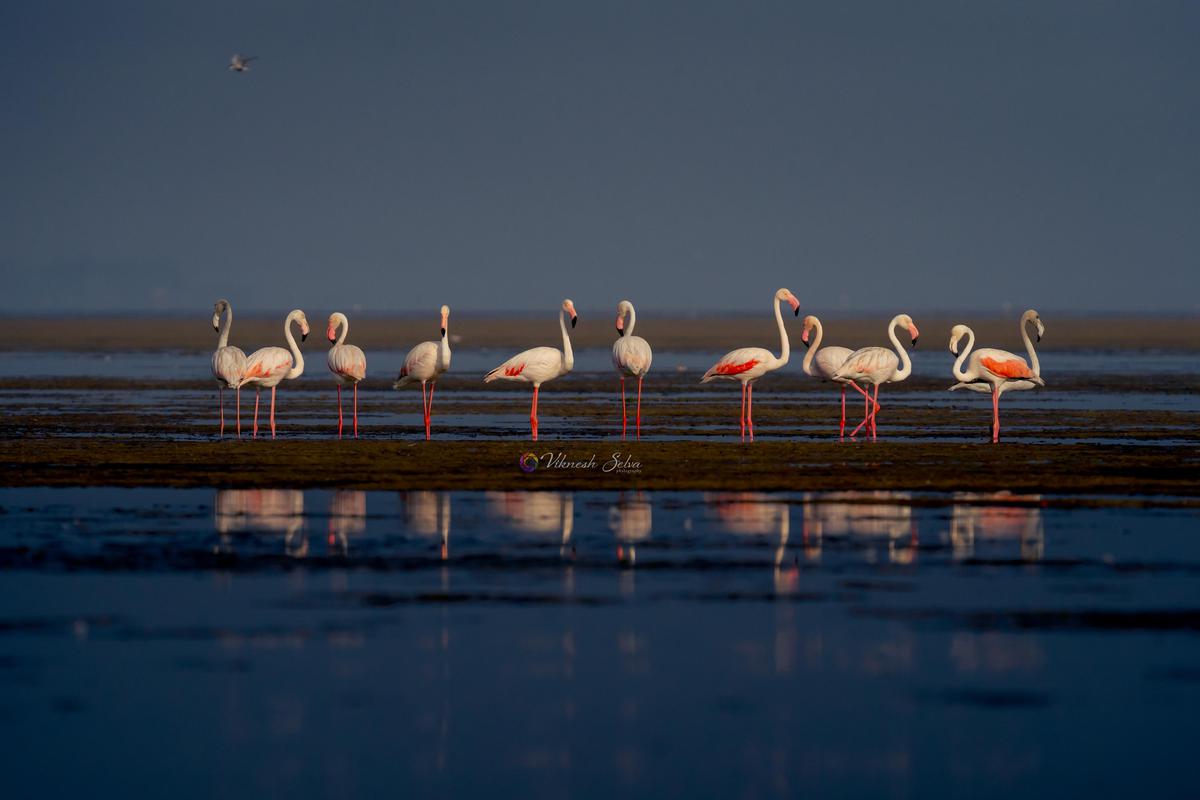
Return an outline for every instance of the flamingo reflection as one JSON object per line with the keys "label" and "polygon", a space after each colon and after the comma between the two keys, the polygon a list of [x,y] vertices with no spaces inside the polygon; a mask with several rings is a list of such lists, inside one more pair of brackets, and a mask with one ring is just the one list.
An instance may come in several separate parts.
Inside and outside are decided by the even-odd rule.
{"label": "flamingo reflection", "polygon": [[414,532],[421,536],[430,537],[436,536],[440,538],[440,558],[445,562],[448,558],[448,547],[451,513],[450,492],[422,490],[423,491],[409,491],[402,494],[408,526]]}
{"label": "flamingo reflection", "polygon": [[221,550],[232,550],[231,540],[233,535],[241,533],[250,534],[283,534],[285,554],[295,557],[304,557],[307,553],[307,539],[302,535],[304,503],[303,492],[296,490],[270,489],[226,489],[217,491],[214,506],[214,524],[221,541]]}
{"label": "flamingo reflection", "polygon": [[[908,565],[915,561],[918,541],[917,526],[912,510],[910,493],[891,491],[808,492],[805,496],[804,529],[802,535],[807,557],[819,559],[824,538],[848,538],[856,540],[883,540],[886,544],[888,562]],[[877,557],[873,548],[865,551],[868,561]]]}
{"label": "flamingo reflection", "polygon": [[704,494],[704,500],[713,509],[721,524],[728,532],[743,536],[777,536],[777,543],[772,556],[776,592],[794,592],[798,585],[799,573],[796,565],[784,566],[784,560],[790,533],[790,508],[789,503],[774,499],[770,495],[754,492],[715,492]]}
{"label": "flamingo reflection", "polygon": [[551,491],[511,491],[503,492],[491,491],[486,493],[489,509],[494,516],[502,517],[512,527],[523,532],[542,535],[549,534],[558,534],[560,538],[560,554],[566,554],[573,531],[574,509],[574,499],[572,493]]}
{"label": "flamingo reflection", "polygon": [[338,490],[333,493],[329,506],[329,523],[327,541],[329,551],[345,555],[348,551],[349,537],[365,532],[366,525],[366,492],[357,490]]}
{"label": "flamingo reflection", "polygon": [[957,492],[954,496],[955,504],[952,508],[951,531],[951,542],[955,559],[965,559],[974,556],[976,542],[1016,540],[1019,544],[1021,558],[1025,561],[1040,561],[1044,555],[1044,530],[1039,495],[1015,495],[1006,491],[991,493]]}

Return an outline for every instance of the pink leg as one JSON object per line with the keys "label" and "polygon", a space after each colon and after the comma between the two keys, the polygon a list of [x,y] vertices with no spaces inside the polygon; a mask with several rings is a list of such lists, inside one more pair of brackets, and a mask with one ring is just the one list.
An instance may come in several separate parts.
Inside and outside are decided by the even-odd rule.
{"label": "pink leg", "polygon": [[342,438],[343,424],[341,385],[339,382],[337,385],[338,409],[338,439]]}
{"label": "pink leg", "polygon": [[358,436],[357,409],[357,381],[353,388],[353,401],[354,405],[353,412],[354,436],[357,440]]}
{"label": "pink leg", "polygon": [[275,419],[275,403],[276,387],[272,387],[270,419],[270,423],[272,438],[274,440],[276,432]]}
{"label": "pink leg", "polygon": [[240,415],[240,386],[237,386],[236,393],[237,435],[240,440],[241,436]]}
{"label": "pink leg", "polygon": [[531,423],[532,441],[537,441],[538,428],[537,411],[539,387],[535,386],[534,388],[531,412]]}
{"label": "pink leg", "polygon": [[878,401],[878,396],[880,385],[876,384],[874,392],[873,403],[873,407],[871,415],[871,425],[872,441],[875,441],[877,437],[877,426],[876,419],[878,411],[880,408]]}
{"label": "pink leg", "polygon": [[626,406],[625,377],[622,375],[621,380],[622,421],[622,438],[625,439],[627,428],[627,413]]}
{"label": "pink leg", "polygon": [[1000,426],[999,418],[998,403],[999,396],[997,388],[993,388],[992,396],[994,417],[993,422],[993,443],[998,443]]}
{"label": "pink leg", "polygon": [[752,413],[752,394],[753,384],[748,382],[747,387],[747,402],[746,406],[747,426],[749,433],[749,438],[751,442],[754,439]]}
{"label": "pink leg", "polygon": [[845,404],[846,388],[844,383],[841,389],[841,417],[839,431],[839,439],[844,439],[845,419],[846,418],[845,411]]}
{"label": "pink leg", "polygon": [[742,383],[741,388],[741,407],[740,416],[741,436],[743,442],[745,439],[745,426],[746,404],[746,394],[747,384]]}
{"label": "pink leg", "polygon": [[426,439],[430,440],[430,430],[432,410],[432,404],[434,392],[436,385],[436,381],[430,384],[428,403],[425,420],[426,426]]}
{"label": "pink leg", "polygon": [[426,383],[422,381],[421,386],[422,394],[422,398],[423,420],[426,424],[427,440],[428,438],[428,429],[429,409],[426,391]]}
{"label": "pink leg", "polygon": [[642,390],[642,385],[643,377],[639,377],[638,384],[637,409],[636,410],[636,425],[637,437],[640,441],[640,409]]}
{"label": "pink leg", "polygon": [[219,386],[219,404],[220,426],[220,435],[223,436],[224,428],[225,425],[223,413],[223,386]]}
{"label": "pink leg", "polygon": [[255,409],[253,427],[253,438],[257,438],[258,428],[257,418],[258,418],[260,395],[260,388],[256,388]]}

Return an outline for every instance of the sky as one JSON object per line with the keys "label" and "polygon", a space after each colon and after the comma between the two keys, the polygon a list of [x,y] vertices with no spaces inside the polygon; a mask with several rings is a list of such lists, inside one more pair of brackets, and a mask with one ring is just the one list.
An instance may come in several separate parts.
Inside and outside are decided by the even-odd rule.
{"label": "sky", "polygon": [[[0,312],[207,311],[221,295],[247,311],[273,312],[299,306],[382,312],[452,307],[480,311],[555,310],[565,296],[582,308],[612,308],[624,296],[644,310],[698,313],[766,309],[776,288],[787,285],[813,311],[935,310],[1200,311],[1200,3],[1079,0],[900,2],[433,1],[429,2],[48,2],[0,4]],[[259,57],[243,75],[225,69],[234,52]]]}

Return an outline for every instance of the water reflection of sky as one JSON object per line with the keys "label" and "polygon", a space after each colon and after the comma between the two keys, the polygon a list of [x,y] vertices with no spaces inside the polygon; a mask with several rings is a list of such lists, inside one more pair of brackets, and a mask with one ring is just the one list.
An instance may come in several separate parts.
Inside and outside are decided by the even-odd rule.
{"label": "water reflection of sky", "polygon": [[394,492],[246,490],[2,489],[0,543],[6,591],[0,595],[0,727],[6,743],[6,784],[15,796],[99,793],[323,795],[562,796],[704,796],[1068,794],[1096,784],[1108,791],[1177,794],[1192,770],[1191,730],[1200,694],[1196,581],[1200,568],[1195,509],[1075,507],[1063,498],[999,494],[942,496],[904,493]]}

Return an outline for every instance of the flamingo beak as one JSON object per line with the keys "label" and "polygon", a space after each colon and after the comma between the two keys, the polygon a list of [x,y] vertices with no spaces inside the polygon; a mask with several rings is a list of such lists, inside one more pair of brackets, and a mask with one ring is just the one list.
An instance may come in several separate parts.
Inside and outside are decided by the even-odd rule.
{"label": "flamingo beak", "polygon": [[446,334],[446,329],[443,325],[440,330],[440,335],[444,337]]}
{"label": "flamingo beak", "polygon": [[913,325],[909,327],[909,331],[911,335],[912,346],[915,347],[917,346],[919,338],[919,332],[916,326]]}
{"label": "flamingo beak", "polygon": [[787,298],[787,301],[793,310],[794,316],[798,317],[800,308],[800,304],[797,298],[793,295],[789,294]]}
{"label": "flamingo beak", "polygon": [[616,330],[621,338],[625,335],[623,330],[624,326],[623,321],[624,315],[619,313],[615,324]]}
{"label": "flamingo beak", "polygon": [[573,330],[576,327],[577,321],[577,314],[572,311],[571,318],[571,326]]}
{"label": "flamingo beak", "polygon": [[301,340],[303,343],[306,339],[309,332],[305,331],[303,332],[302,333]]}
{"label": "flamingo beak", "polygon": [[811,347],[810,339],[809,334],[809,329],[805,328],[802,332],[801,339],[806,347]]}

